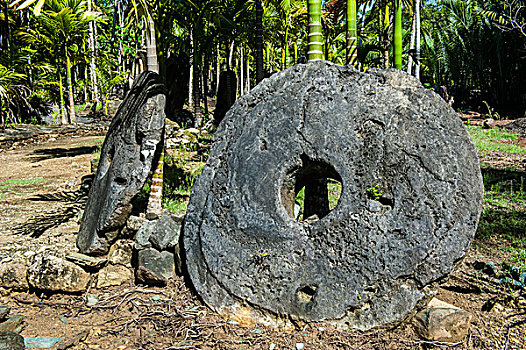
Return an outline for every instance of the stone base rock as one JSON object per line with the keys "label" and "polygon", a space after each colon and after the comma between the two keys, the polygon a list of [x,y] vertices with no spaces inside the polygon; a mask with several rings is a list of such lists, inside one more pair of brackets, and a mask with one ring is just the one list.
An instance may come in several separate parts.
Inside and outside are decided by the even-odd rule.
{"label": "stone base rock", "polygon": [[82,267],[94,269],[97,269],[101,267],[108,262],[106,258],[98,257],[93,257],[79,253],[75,252],[70,252],[66,257],[66,259]]}
{"label": "stone base rock", "polygon": [[138,252],[138,265],[136,275],[137,280],[146,284],[164,284],[175,274],[175,267],[174,254],[167,251],[160,252],[152,248],[142,250]]}
{"label": "stone base rock", "polygon": [[133,251],[133,241],[129,240],[117,240],[110,248],[108,255],[108,260],[110,264],[116,265],[120,265],[131,268],[131,264]]}
{"label": "stone base rock", "polygon": [[27,290],[29,287],[27,276],[27,267],[25,263],[4,263],[0,265],[0,287],[17,290]]}
{"label": "stone base rock", "polygon": [[20,335],[15,333],[9,332],[0,332],[0,349],[5,350],[24,350],[25,348],[24,338]]}
{"label": "stone base rock", "polygon": [[[293,66],[264,80],[232,106],[219,126],[205,168],[193,187],[183,230],[187,269],[195,289],[206,303],[218,312],[231,315],[249,310],[257,323],[278,318],[330,322],[345,328],[367,329],[390,326],[409,316],[421,300],[425,299],[434,282],[447,276],[455,262],[463,257],[475,233],[483,201],[483,185],[476,149],[456,113],[435,93],[423,87],[418,80],[401,71],[371,69],[365,74],[351,67],[320,61]],[[308,203],[310,221],[295,221],[294,206],[296,195],[305,187],[305,211]],[[332,212],[327,206],[328,179],[342,183],[341,197]]]}
{"label": "stone base rock", "polygon": [[423,338],[430,341],[449,342],[454,343],[461,342],[468,334],[471,323],[472,315],[466,311],[437,299],[433,298],[428,305],[426,309],[418,313],[413,320],[418,334]]}
{"label": "stone base rock", "polygon": [[43,253],[34,256],[28,270],[28,281],[31,286],[38,289],[50,291],[75,292],[80,292],[86,289],[91,278],[90,274],[85,271],[80,267],[73,263],[52,255]]}
{"label": "stone base rock", "polygon": [[121,285],[132,280],[133,274],[130,269],[124,266],[120,265],[112,265],[110,264],[105,267],[99,271],[98,275],[97,288],[102,288],[110,286],[116,286]]}

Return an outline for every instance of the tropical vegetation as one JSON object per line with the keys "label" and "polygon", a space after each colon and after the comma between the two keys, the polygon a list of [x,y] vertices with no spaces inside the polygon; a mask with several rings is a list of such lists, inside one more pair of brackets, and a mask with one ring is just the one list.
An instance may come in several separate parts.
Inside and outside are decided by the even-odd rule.
{"label": "tropical vegetation", "polygon": [[266,76],[300,62],[308,60],[324,59],[340,64],[351,64],[361,71],[374,67],[402,69],[417,77],[426,86],[437,89],[444,85],[455,99],[454,108],[482,108],[488,105],[504,114],[523,116],[526,103],[526,9],[517,1],[509,0],[310,0],[46,0],[0,0],[0,114],[2,124],[36,121],[42,113],[53,114],[55,122],[75,123],[78,106],[107,113],[107,101],[114,97],[122,97],[137,74],[146,69],[157,71],[165,77],[170,56],[185,62],[181,66],[188,70],[185,104],[204,120],[208,114],[207,97],[215,97],[221,70],[233,70],[237,77],[237,94],[242,95]]}

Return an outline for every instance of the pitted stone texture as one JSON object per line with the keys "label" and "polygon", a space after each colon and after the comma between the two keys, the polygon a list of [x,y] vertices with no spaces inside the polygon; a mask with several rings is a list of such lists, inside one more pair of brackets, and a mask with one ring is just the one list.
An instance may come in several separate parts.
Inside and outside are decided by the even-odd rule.
{"label": "pitted stone texture", "polygon": [[[408,316],[419,302],[424,302],[434,282],[446,276],[454,263],[463,257],[475,232],[481,209],[483,189],[477,154],[468,134],[453,110],[431,91],[424,89],[418,81],[405,73],[393,70],[372,70],[368,73],[326,62],[317,62],[292,67],[265,80],[235,104],[219,127],[207,164],[193,188],[184,226],[184,243],[187,269],[196,290],[210,307],[222,313],[229,313],[262,322],[276,323],[288,317],[308,321],[326,320],[347,328],[368,329],[393,324]],[[317,171],[316,164],[320,165],[324,176],[341,179],[343,190],[337,206],[323,218],[310,224],[293,221],[285,208],[290,197],[282,195],[296,175],[305,181]],[[370,195],[374,187],[380,196]],[[300,172],[310,166],[311,172]]]}
{"label": "pitted stone texture", "polygon": [[144,72],[135,80],[134,84],[113,119],[102,148],[99,164],[89,195],[81,224],[77,241],[77,245],[82,254],[101,255],[106,253],[120,228],[124,226],[132,208],[131,199],[137,195],[144,185],[152,166],[154,155],[160,144],[165,117],[164,108],[165,104],[164,87],[160,77],[154,72]]}

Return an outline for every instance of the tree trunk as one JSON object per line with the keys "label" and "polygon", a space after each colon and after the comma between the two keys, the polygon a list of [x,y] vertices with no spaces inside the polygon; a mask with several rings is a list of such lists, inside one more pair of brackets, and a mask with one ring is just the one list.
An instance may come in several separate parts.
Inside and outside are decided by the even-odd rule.
{"label": "tree trunk", "polygon": [[412,53],[415,47],[416,26],[416,16],[414,13],[413,18],[412,25],[412,29],[410,43],[410,52],[408,56],[408,63],[406,72],[411,75],[412,73],[413,58]]}
{"label": "tree trunk", "polygon": [[67,83],[68,87],[69,107],[70,108],[69,121],[71,123],[76,123],[76,117],[75,112],[73,84],[72,85],[73,80],[72,77],[71,62],[69,54],[66,48],[66,53]]}
{"label": "tree trunk", "polygon": [[150,15],[148,18],[148,23],[147,28],[148,32],[146,36],[147,65],[147,69],[154,72],[159,73],[159,68],[157,56],[155,23]]}
{"label": "tree trunk", "polygon": [[216,81],[215,92],[216,96],[217,96],[219,87],[219,80],[221,68],[220,65],[221,67],[220,48],[218,43],[216,48],[217,52],[216,54],[215,71],[216,78],[215,83]]}
{"label": "tree trunk", "polygon": [[395,68],[401,70],[402,68],[402,51],[403,47],[402,42],[402,5],[401,0],[396,0],[395,4],[394,31],[394,62]]}
{"label": "tree trunk", "polygon": [[[96,43],[95,28],[96,24],[91,20],[88,27],[89,29],[88,42],[90,54],[90,82],[92,94],[91,97],[96,109],[98,103],[99,95],[98,89],[97,78],[95,67],[96,67],[95,58],[95,51]],[[92,0],[88,0],[87,7],[88,7],[88,11],[92,11]]]}
{"label": "tree trunk", "polygon": [[190,30],[190,48],[191,52],[190,54],[189,75],[189,80],[188,101],[188,108],[192,108],[194,103],[193,98],[193,87],[194,83],[193,70],[193,66],[194,56],[196,53],[195,47],[194,49],[195,44],[193,40],[193,34],[194,30],[193,25]]}
{"label": "tree trunk", "polygon": [[152,182],[149,195],[146,213],[147,217],[151,219],[157,218],[162,215],[162,205],[163,183],[164,150],[164,133],[161,139],[161,151],[156,167],[152,176]]}
{"label": "tree trunk", "polygon": [[255,0],[256,14],[256,84],[258,84],[264,77],[263,49],[263,9],[261,0]]}
{"label": "tree trunk", "polygon": [[416,1],[415,6],[415,11],[416,33],[416,45],[415,50],[416,48],[415,57],[416,62],[415,69],[415,76],[419,81],[420,79],[420,66],[421,44],[421,18],[420,13],[421,1],[419,0],[414,0]]}
{"label": "tree trunk", "polygon": [[208,117],[209,112],[208,111],[208,85],[209,67],[208,56],[204,55],[203,61],[204,59],[202,70],[202,93],[204,105],[204,113],[205,117]]}
{"label": "tree trunk", "polygon": [[60,73],[59,74],[59,84],[60,104],[60,108],[61,124],[65,124],[67,123],[65,110],[65,106],[64,93],[62,77]]}
{"label": "tree trunk", "polygon": [[240,86],[239,91],[240,89],[240,95],[243,95],[244,93],[244,82],[245,84],[244,77],[244,58],[243,45],[240,45],[240,50],[239,48],[240,53],[239,64],[239,76]]}
{"label": "tree trunk", "polygon": [[347,64],[351,64],[356,67],[357,65],[357,34],[356,11],[356,0],[347,0],[347,39],[346,62]]}
{"label": "tree trunk", "polygon": [[308,0],[308,44],[308,60],[311,61],[321,60],[324,58],[323,47],[323,36],[321,22],[321,0]]}
{"label": "tree trunk", "polygon": [[390,39],[389,41],[390,23],[390,12],[389,5],[386,4],[385,9],[383,21],[384,25],[383,37],[384,37],[383,43],[384,49],[383,55],[384,57],[384,69],[388,69],[390,66],[389,53]]}

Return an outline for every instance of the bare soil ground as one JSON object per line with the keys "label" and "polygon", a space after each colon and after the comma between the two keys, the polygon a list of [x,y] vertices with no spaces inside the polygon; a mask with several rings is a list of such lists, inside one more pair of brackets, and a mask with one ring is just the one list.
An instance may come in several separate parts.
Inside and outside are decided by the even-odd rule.
{"label": "bare soil ground", "polygon": [[[471,312],[473,316],[472,325],[468,337],[458,345],[427,342],[418,338],[410,322],[405,322],[393,329],[369,332],[341,331],[325,324],[298,325],[292,329],[274,329],[256,325],[240,325],[211,311],[192,293],[183,277],[177,277],[164,288],[134,285],[133,281],[123,286],[98,290],[93,288],[82,294],[48,294],[34,290],[18,292],[0,289],[0,305],[12,306],[11,314],[26,315],[21,333],[24,337],[51,336],[62,338],[59,349],[302,349],[338,349],[422,349],[441,348],[464,349],[526,349],[526,320],[524,299],[516,291],[495,285],[473,268],[473,261],[493,262],[497,265],[508,260],[511,253],[505,248],[511,243],[498,235],[475,239],[464,261],[456,266],[448,281],[443,282],[438,289],[438,298]],[[13,227],[23,223],[36,214],[60,208],[60,202],[35,201],[35,195],[75,189],[79,184],[82,176],[90,173],[90,161],[96,156],[92,153],[102,141],[104,130],[70,130],[62,128],[49,133],[35,131],[29,137],[13,142],[0,139],[0,264],[26,259],[39,250],[74,251],[78,221],[75,217],[35,238],[13,232]],[[98,303],[93,306],[86,305],[87,295],[97,295]]]}

